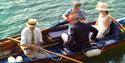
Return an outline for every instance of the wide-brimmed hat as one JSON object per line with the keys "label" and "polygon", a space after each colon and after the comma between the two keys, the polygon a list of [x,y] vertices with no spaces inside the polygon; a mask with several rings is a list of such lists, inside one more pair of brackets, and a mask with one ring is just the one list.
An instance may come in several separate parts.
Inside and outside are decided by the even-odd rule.
{"label": "wide-brimmed hat", "polygon": [[103,10],[108,11],[109,9],[108,10],[109,5],[106,3],[102,2],[98,2],[97,6],[96,4],[96,9],[99,10]]}
{"label": "wide-brimmed hat", "polygon": [[35,19],[29,19],[27,23],[25,24],[29,27],[35,27],[37,23],[37,20]]}

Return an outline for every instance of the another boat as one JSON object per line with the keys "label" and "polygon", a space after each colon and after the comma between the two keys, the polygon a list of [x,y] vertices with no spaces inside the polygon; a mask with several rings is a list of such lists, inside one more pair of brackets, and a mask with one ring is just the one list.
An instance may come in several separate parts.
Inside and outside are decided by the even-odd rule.
{"label": "another boat", "polygon": [[[63,25],[56,27],[49,28],[41,31],[43,35],[44,44],[42,46],[46,49],[57,53],[60,54],[73,58],[78,60],[83,61],[87,58],[88,58],[85,51],[88,50],[101,49],[102,51],[102,53],[113,48],[119,47],[120,46],[125,45],[125,31],[123,32],[121,32],[119,28],[113,23],[112,22],[111,29],[111,30],[109,34],[104,38],[97,40],[96,39],[96,44],[93,45],[93,48],[87,48],[82,51],[76,52],[71,52],[67,54],[64,54],[64,52],[66,52],[63,48],[62,42],[63,44],[63,42],[61,38],[61,34],[65,32],[66,33],[67,33],[68,25]],[[67,59],[61,58],[53,54],[50,55],[50,57],[43,59],[37,59],[31,60],[23,54],[23,52],[16,41],[11,40],[7,38],[6,39],[0,40],[0,63],[7,63],[7,58],[11,56],[17,57],[18,56],[22,56],[23,58],[23,63],[36,63],[34,62],[41,63],[61,63],[59,62],[64,63],[71,62],[73,63],[73,61]],[[119,23],[125,26],[125,18],[123,18],[118,20]],[[20,36],[14,36],[16,37],[11,37],[14,39],[20,40]],[[93,22],[89,23],[91,24],[95,23]]]}

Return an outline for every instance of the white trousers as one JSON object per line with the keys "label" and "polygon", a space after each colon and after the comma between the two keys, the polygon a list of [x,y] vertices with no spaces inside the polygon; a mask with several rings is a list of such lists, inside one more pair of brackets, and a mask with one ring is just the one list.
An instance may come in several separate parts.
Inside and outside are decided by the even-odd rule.
{"label": "white trousers", "polygon": [[42,51],[38,52],[40,51],[34,51],[30,49],[26,49],[25,51],[24,49],[24,54],[30,58],[34,58],[39,59],[48,58],[49,54],[46,52]]}

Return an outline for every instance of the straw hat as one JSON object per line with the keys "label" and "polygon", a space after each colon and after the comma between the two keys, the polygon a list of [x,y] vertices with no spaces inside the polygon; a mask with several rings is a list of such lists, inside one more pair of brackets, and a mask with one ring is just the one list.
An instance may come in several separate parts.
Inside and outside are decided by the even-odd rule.
{"label": "straw hat", "polygon": [[35,27],[37,23],[37,20],[35,19],[29,19],[27,23],[25,24],[29,27]]}
{"label": "straw hat", "polygon": [[109,5],[106,3],[102,2],[98,2],[97,6],[96,4],[96,9],[99,10],[103,10],[108,11],[109,9],[108,10]]}

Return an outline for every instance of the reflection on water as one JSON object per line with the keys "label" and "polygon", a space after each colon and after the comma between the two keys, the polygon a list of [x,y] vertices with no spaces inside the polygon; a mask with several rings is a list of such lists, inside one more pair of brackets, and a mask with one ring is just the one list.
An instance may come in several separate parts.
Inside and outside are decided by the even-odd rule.
{"label": "reflection on water", "polygon": [[26,1],[27,0],[12,0],[12,2],[17,3],[22,3]]}

